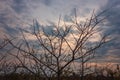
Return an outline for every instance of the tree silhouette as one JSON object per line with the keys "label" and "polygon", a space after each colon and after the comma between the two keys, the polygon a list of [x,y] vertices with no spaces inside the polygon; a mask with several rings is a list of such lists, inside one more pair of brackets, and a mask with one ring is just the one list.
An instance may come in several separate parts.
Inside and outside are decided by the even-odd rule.
{"label": "tree silhouette", "polygon": [[[103,13],[98,14],[100,15],[95,15],[94,12],[93,12],[90,18],[86,19],[87,20],[82,23],[79,21],[78,21],[76,13],[75,12],[75,17],[69,26],[65,22],[64,25],[60,26],[61,19],[59,19],[58,24],[59,25],[53,25],[53,29],[50,33],[50,34],[46,32],[44,27],[41,27],[37,21],[35,20],[33,23],[32,28],[33,26],[33,31],[31,32],[23,30],[21,30],[22,39],[11,39],[6,37],[6,40],[10,45],[13,49],[9,51],[9,54],[15,57],[23,68],[27,70],[32,74],[35,75],[39,80],[41,77],[42,76],[48,80],[54,79],[61,80],[62,80],[62,77],[65,73],[65,71],[70,72],[69,77],[72,73],[76,73],[75,68],[73,68],[73,64],[75,63],[80,64],[79,71],[80,69],[80,75],[79,73],[80,79],[80,80],[84,80],[85,70],[89,69],[90,67],[88,68],[84,66],[95,56],[96,50],[100,48],[103,44],[107,42],[107,36],[103,35],[101,35],[101,39],[96,42],[90,42],[90,41],[94,36],[95,38],[95,34],[100,32],[98,25],[103,22],[103,20],[106,18],[102,18],[99,16]],[[27,33],[34,37],[35,40],[33,41],[29,41],[28,36],[25,35],[25,33]],[[15,53],[12,52],[15,51]]]}

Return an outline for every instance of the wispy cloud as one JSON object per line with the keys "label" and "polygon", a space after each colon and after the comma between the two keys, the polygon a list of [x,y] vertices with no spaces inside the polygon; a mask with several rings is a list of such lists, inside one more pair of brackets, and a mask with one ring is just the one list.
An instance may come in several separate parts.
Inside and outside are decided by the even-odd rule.
{"label": "wispy cloud", "polygon": [[10,4],[11,7],[15,12],[19,14],[19,13],[26,12],[27,8],[26,10],[27,6],[25,0],[13,0],[13,2],[11,6]]}
{"label": "wispy cloud", "polygon": [[[101,11],[103,9],[108,9],[108,11],[104,13],[103,17],[104,16],[110,16],[105,19],[109,22],[105,25],[106,29],[104,33],[106,34],[110,34],[113,39],[111,42],[107,43],[105,47],[101,49],[103,52],[102,54],[110,54],[111,53],[110,50],[112,50],[112,52],[111,57],[113,53],[114,54],[118,56],[118,53],[117,55],[116,52],[117,49],[117,53],[120,51],[120,19],[119,21],[120,15],[120,11],[119,13],[120,9],[120,0],[111,0],[113,1],[109,0],[108,1],[106,5],[101,7]],[[107,57],[106,58],[107,60]]]}
{"label": "wispy cloud", "polygon": [[[99,10],[102,10],[110,8],[103,16],[111,15],[107,18],[108,24],[104,26],[107,27],[105,31],[105,33],[107,33],[111,34],[114,39],[114,40],[108,43],[106,43],[108,44],[99,50],[103,51],[100,53],[104,56],[105,54],[107,58],[107,54],[112,53],[109,55],[111,55],[115,53],[118,53],[114,55],[118,55],[118,54],[120,47],[120,19],[119,21],[120,15],[120,0],[0,0],[0,31],[4,32],[6,34],[19,35],[18,29],[20,28],[27,29],[31,30],[32,28],[27,25],[27,27],[24,23],[28,22],[26,23],[32,24],[32,20],[35,19],[37,19],[39,23],[40,21],[40,26],[44,27],[46,33],[52,35],[51,31],[54,30],[53,24],[52,23],[51,25],[49,21],[54,22],[58,22],[58,20],[60,13],[63,17],[63,20],[67,22],[71,22],[72,21],[71,17],[75,15],[74,12],[76,8],[78,17],[82,19],[90,13],[91,13],[93,9],[94,9],[99,12]],[[50,25],[45,25],[43,26],[41,25],[45,23],[49,23]],[[106,59],[105,57],[101,57],[102,60]],[[111,52],[110,49],[114,50]],[[4,37],[2,36],[0,35],[0,37]],[[110,47],[114,47],[114,49],[112,48]],[[113,51],[115,50],[117,50],[117,51]]]}

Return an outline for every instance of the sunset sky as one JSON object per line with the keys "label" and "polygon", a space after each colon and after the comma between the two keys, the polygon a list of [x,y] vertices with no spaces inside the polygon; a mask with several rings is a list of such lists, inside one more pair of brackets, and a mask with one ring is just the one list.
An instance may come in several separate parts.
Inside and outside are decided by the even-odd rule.
{"label": "sunset sky", "polygon": [[105,34],[110,34],[113,40],[110,42],[106,44],[98,51],[96,59],[97,59],[99,63],[107,62],[116,63],[120,63],[120,0],[0,0],[0,42],[4,37],[4,35],[8,35],[17,36],[19,35],[19,31],[18,33],[19,28],[24,29],[29,29],[29,24],[33,24],[32,23],[34,19],[38,20],[39,23],[45,27],[46,27],[46,31],[48,31],[51,29],[50,25],[54,24],[52,23],[57,23],[60,15],[62,16],[62,20],[69,23],[70,21],[71,23],[71,17],[75,16],[74,15],[75,9],[77,10],[77,15],[79,19],[83,20],[87,17],[90,17],[91,14],[94,9],[96,13],[97,14],[102,11],[108,9],[108,11],[102,15],[100,16],[109,16],[106,20],[107,23],[104,26],[104,30],[103,30]]}

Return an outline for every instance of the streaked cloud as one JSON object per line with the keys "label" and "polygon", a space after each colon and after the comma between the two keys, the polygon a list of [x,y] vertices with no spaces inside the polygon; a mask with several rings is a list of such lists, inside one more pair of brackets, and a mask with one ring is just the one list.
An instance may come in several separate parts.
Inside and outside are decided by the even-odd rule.
{"label": "streaked cloud", "polygon": [[[119,57],[120,45],[120,19],[119,21],[120,15],[120,0],[0,0],[0,35],[0,39],[4,37],[4,34],[14,35],[19,35],[19,30],[20,28],[25,30],[26,28],[28,31],[34,29],[28,25],[33,23],[33,19],[39,20],[38,21],[40,26],[43,27],[44,27],[46,33],[52,35],[51,31],[53,31],[54,30],[53,23],[57,23],[58,21],[59,16],[62,15],[63,20],[61,22],[64,20],[66,22],[71,22],[73,17],[75,13],[75,8],[77,11],[77,15],[79,20],[83,20],[85,18],[90,16],[94,8],[96,12],[110,8],[109,9],[106,13],[104,13],[103,17],[109,15],[111,15],[106,19],[108,24],[104,25],[105,29],[103,33],[112,34],[110,35],[114,38],[112,42],[107,43],[105,47],[100,49],[101,50],[99,54],[101,54],[104,56],[101,56],[101,61],[103,61],[103,62],[108,60],[109,62],[112,58],[113,60],[113,62],[120,62],[117,60],[120,56]],[[96,34],[91,40],[91,41],[95,41],[99,40],[100,36],[100,34]],[[28,38],[31,40],[34,40],[33,37],[34,36]],[[114,56],[117,55],[119,56]]]}
{"label": "streaked cloud", "polygon": [[101,53],[103,57],[103,58],[100,59],[104,61],[108,62],[106,61],[111,62],[115,62],[120,63],[119,60],[120,62],[119,56],[120,58],[119,54],[120,48],[120,19],[119,21],[120,15],[120,11],[119,13],[120,7],[120,0],[111,0],[113,1],[109,0],[108,0],[107,4],[101,7],[101,10],[106,9],[108,9],[107,12],[105,12],[103,16],[109,16],[105,19],[107,20],[107,25],[106,23],[104,33],[106,34],[110,34],[110,35],[112,39],[112,41],[110,41],[110,42],[106,44],[107,45],[102,47],[104,48],[101,48],[102,53]]}

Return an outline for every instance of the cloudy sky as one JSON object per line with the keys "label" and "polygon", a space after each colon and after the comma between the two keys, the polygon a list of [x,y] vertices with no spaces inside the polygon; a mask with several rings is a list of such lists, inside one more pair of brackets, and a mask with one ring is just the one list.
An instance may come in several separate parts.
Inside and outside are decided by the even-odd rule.
{"label": "cloudy sky", "polygon": [[[108,9],[108,11],[101,16],[105,17],[103,16],[110,16],[108,17],[107,18],[107,23],[106,23],[104,32],[105,34],[109,34],[112,36],[113,40],[105,45],[104,48],[101,48],[99,54],[100,57],[96,58],[100,61],[98,62],[106,62],[119,63],[120,61],[120,19],[119,21],[120,15],[120,0],[0,0],[0,39],[1,39],[7,34],[16,36],[19,34],[18,30],[19,28],[23,29],[27,29],[30,27],[27,25],[32,24],[32,23],[34,19],[38,20],[39,23],[44,26],[48,24],[50,25],[53,23],[59,22],[58,21],[59,17],[61,14],[63,20],[67,22],[71,21],[71,19],[70,17],[74,16],[75,9],[77,10],[77,14],[80,19],[83,19],[87,17],[91,14],[94,9],[96,13],[96,14],[104,10]],[[50,26],[46,28],[48,28],[50,29]],[[47,32],[48,29],[46,29]]]}

